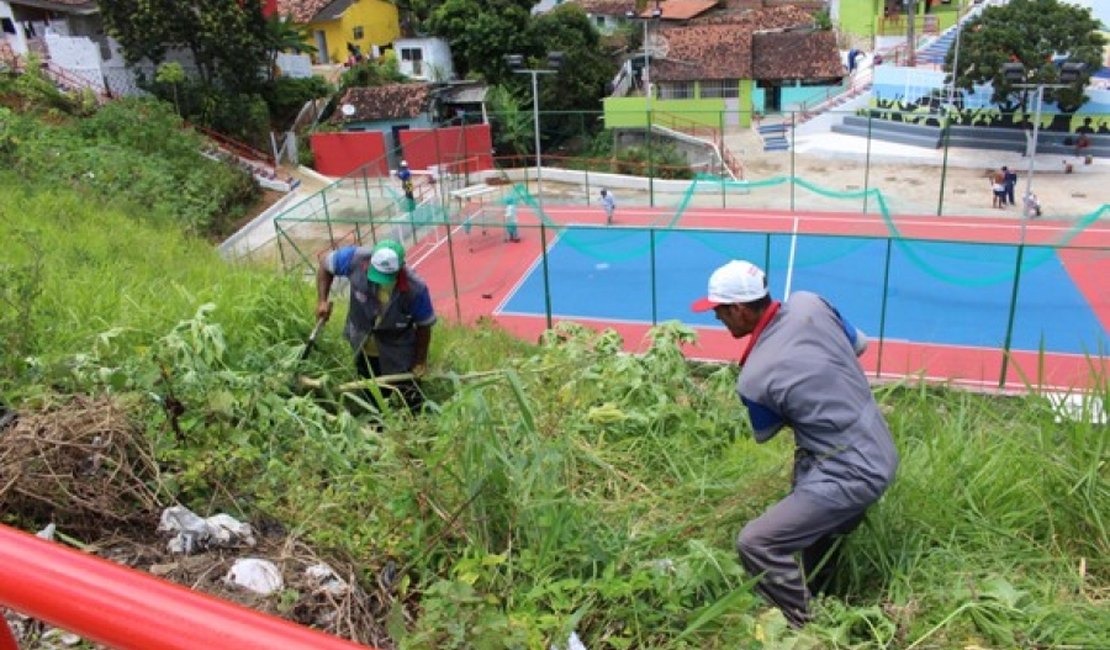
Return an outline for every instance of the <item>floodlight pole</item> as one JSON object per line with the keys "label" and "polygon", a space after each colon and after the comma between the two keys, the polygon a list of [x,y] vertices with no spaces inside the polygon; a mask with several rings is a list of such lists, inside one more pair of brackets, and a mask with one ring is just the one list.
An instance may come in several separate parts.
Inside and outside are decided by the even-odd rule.
{"label": "floodlight pole", "polygon": [[649,34],[649,27],[651,23],[660,19],[663,13],[660,4],[660,0],[655,0],[655,5],[649,16],[642,16],[631,10],[624,15],[630,20],[639,20],[643,25],[643,40],[642,45],[644,61],[644,83],[646,107],[647,114],[650,115],[652,102],[652,91],[650,71],[650,54],[648,50]]}
{"label": "floodlight pole", "polygon": [[[1049,84],[1011,83],[1012,87],[1022,89],[1037,89],[1032,137],[1026,151],[1029,162],[1027,171],[1026,188],[1023,198],[1022,214],[1014,280],[1012,290],[1008,322],[1004,342],[999,388],[1005,387],[1020,280],[1024,254],[1027,222],[1034,207],[1032,199],[1032,189],[1040,121],[1045,88],[1070,88],[1072,83]],[[1061,67],[1060,80],[1075,82],[1079,80],[1086,64],[1079,62],[1074,63],[1068,62]],[[1020,63],[1003,64],[1002,72],[1005,79],[1012,82],[1025,78],[1025,67]]]}
{"label": "floodlight pole", "polygon": [[959,10],[957,10],[957,19],[955,27],[956,31],[954,56],[952,72],[953,77],[949,92],[949,103],[953,105],[954,101],[956,82],[958,77],[959,63],[960,39],[962,29],[961,18],[959,14]]}
{"label": "floodlight pole", "polygon": [[[508,55],[504,58],[514,73],[527,74],[531,76],[533,104],[535,158],[537,181],[536,199],[541,239],[541,253],[544,283],[546,328],[551,329],[553,325],[548,266],[546,227],[544,221],[542,175],[542,159],[539,114],[538,91],[538,74],[554,74],[559,71],[555,69],[535,69],[519,68],[524,59],[518,55]],[[549,63],[561,64],[562,53],[551,52],[548,56]]]}

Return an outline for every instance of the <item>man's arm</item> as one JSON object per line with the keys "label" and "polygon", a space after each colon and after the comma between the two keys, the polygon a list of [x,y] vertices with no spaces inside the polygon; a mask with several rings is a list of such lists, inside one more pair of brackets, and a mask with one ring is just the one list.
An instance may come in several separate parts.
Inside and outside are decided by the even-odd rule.
{"label": "man's arm", "polygon": [[331,305],[329,299],[330,291],[335,275],[349,276],[354,267],[354,258],[359,249],[354,246],[347,246],[326,253],[319,258],[318,268],[316,273],[317,299],[316,315],[318,319],[329,319],[331,311]]}
{"label": "man's arm", "polygon": [[316,275],[317,297],[316,316],[318,320],[327,320],[330,316],[331,308],[331,304],[329,300],[330,289],[333,282],[334,276],[328,269],[326,264],[321,259]]}

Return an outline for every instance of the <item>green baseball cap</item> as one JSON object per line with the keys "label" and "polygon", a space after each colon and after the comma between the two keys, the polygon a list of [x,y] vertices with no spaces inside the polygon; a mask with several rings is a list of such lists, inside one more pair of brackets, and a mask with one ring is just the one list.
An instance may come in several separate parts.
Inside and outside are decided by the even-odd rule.
{"label": "green baseball cap", "polygon": [[370,281],[379,284],[391,284],[395,282],[398,273],[405,263],[405,251],[403,246],[395,240],[381,240],[372,250],[367,276]]}

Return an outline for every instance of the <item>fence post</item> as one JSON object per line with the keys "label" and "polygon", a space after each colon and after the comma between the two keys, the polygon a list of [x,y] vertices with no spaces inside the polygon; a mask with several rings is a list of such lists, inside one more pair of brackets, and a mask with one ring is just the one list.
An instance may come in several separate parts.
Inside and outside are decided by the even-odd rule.
{"label": "fence post", "polygon": [[950,121],[946,111],[944,126],[944,149],[938,199],[937,216],[942,216],[943,210],[944,191],[945,187],[948,158],[949,153]]}
{"label": "fence post", "polygon": [[652,136],[652,116],[649,109],[647,112],[647,134],[648,156],[648,173],[649,195],[649,207],[655,207],[654,184],[654,158]]}
{"label": "fence post", "polygon": [[723,110],[718,112],[719,138],[719,151],[721,168],[718,170],[721,183],[721,208],[727,208],[727,194],[725,184],[726,169],[727,165],[724,157],[726,149],[724,138],[725,130],[725,113]]}
{"label": "fence post", "polygon": [[794,134],[794,127],[796,124],[796,118],[795,111],[791,111],[791,130],[790,153],[790,210],[792,213],[795,209],[796,165]]}
{"label": "fence post", "polygon": [[284,231],[280,224],[276,221],[274,223],[279,250],[279,255],[281,262],[283,271],[288,270],[284,249],[282,242],[284,235]]}
{"label": "fence post", "polygon": [[452,284],[455,301],[456,318],[461,323],[462,321],[460,296],[458,282],[457,271],[453,246],[452,230],[448,212],[445,210],[443,213],[443,218],[446,234],[451,272]]}
{"label": "fence post", "polygon": [[652,317],[651,321],[653,326],[658,325],[657,316],[657,288],[656,281],[657,277],[656,272],[656,249],[655,228],[649,229],[650,253],[650,275],[651,303]]}
{"label": "fence post", "polygon": [[1001,366],[1001,373],[999,381],[999,388],[1005,387],[1008,364],[1012,340],[1013,327],[1014,323],[1025,247],[1024,239],[1018,244],[1015,271],[1010,303],[1007,326],[1003,346],[1003,356]]}
{"label": "fence post", "polygon": [[588,162],[584,174],[584,185],[586,204],[587,206],[591,205],[591,198],[589,176],[589,164]]}
{"label": "fence post", "polygon": [[362,167],[363,171],[362,179],[365,198],[367,205],[367,217],[371,227],[371,234],[376,243],[376,230],[374,227],[373,220],[374,220],[372,203],[370,197],[367,178],[369,169],[368,165]]}
{"label": "fence post", "polygon": [[541,246],[542,264],[544,285],[545,307],[546,326],[549,331],[552,327],[552,313],[548,263],[547,244],[546,227],[542,211],[539,215],[541,240]]}
{"label": "fence post", "polygon": [[892,245],[892,239],[887,236],[884,264],[883,288],[881,304],[880,321],[878,336],[879,338],[878,353],[878,357],[876,369],[876,378],[881,377],[881,368],[883,357],[883,350],[885,338],[885,321],[887,310],[887,303],[889,292],[889,279]]}
{"label": "fence post", "polygon": [[330,213],[328,208],[327,191],[328,188],[325,188],[320,192],[329,240],[329,247],[335,247],[335,241],[330,218]]}
{"label": "fence post", "polygon": [[867,135],[866,145],[865,164],[864,193],[863,212],[865,215],[868,211],[869,191],[869,183],[870,161],[872,138],[872,126],[873,114],[869,106],[868,110]]}

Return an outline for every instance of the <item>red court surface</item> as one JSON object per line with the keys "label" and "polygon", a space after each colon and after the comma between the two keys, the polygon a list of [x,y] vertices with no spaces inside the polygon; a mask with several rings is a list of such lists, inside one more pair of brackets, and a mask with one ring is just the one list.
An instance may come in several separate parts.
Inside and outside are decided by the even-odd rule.
{"label": "red court surface", "polygon": [[[530,271],[541,262],[541,234],[534,213],[523,207],[519,214],[521,243],[504,242],[502,229],[490,227],[484,235],[478,225],[467,234],[457,225],[449,238],[422,242],[410,251],[409,261],[429,283],[440,317],[470,323],[485,316],[522,339],[536,341],[547,325],[545,316],[498,314],[498,307]],[[927,343],[888,339],[873,341],[861,361],[866,371],[877,379],[918,378],[988,389],[1024,390],[1028,386],[1065,389],[1086,388],[1108,376],[1108,360],[1078,354],[1011,351],[1005,381],[1000,383],[1004,354],[1001,349]],[[882,216],[851,213],[772,212],[689,207],[677,227],[764,233],[788,233],[886,238],[895,234]],[[1110,229],[1097,222],[1073,234],[1076,224],[1033,220],[1026,222],[1024,238],[1029,245],[1055,245],[1066,239],[1068,249],[1057,250],[1058,257],[1104,328],[1110,332],[1110,303],[1106,284],[1110,274]],[[1023,236],[1021,222],[1012,218],[901,216],[891,219],[899,237],[934,241],[1017,244]],[[732,339],[725,329],[697,327],[698,343],[685,351],[690,358],[728,362],[736,361],[745,342]],[[617,210],[615,228],[667,227],[674,209],[634,207]],[[628,352],[644,351],[649,323],[576,319],[572,320],[597,329],[612,328],[623,336]],[[604,217],[599,207],[544,206],[549,221],[562,225],[603,225]],[[558,235],[554,228],[545,229],[549,249]],[[459,271],[453,280],[452,266]]]}

